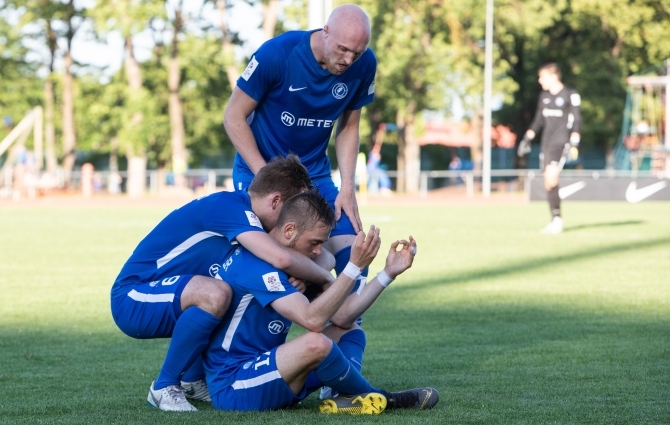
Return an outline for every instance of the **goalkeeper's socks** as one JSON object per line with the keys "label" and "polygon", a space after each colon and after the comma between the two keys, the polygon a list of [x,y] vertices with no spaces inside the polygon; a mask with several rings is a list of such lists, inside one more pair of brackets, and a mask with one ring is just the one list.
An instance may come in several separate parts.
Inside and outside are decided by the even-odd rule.
{"label": "goalkeeper's socks", "polygon": [[552,217],[560,217],[561,213],[560,212],[560,202],[559,189],[558,185],[551,188],[548,192],[547,190],[547,195]]}

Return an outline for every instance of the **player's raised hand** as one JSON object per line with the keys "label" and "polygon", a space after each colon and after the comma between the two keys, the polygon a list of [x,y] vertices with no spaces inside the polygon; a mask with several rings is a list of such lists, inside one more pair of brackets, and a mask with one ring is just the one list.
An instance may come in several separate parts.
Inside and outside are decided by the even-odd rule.
{"label": "player's raised hand", "polygon": [[362,223],[359,214],[355,191],[353,188],[346,188],[343,186],[335,201],[335,216],[336,220],[339,220],[343,211],[350,220],[354,229],[357,233],[362,231]]}
{"label": "player's raised hand", "polygon": [[368,233],[362,232],[358,232],[351,248],[350,262],[357,266],[360,270],[370,265],[378,253],[381,244],[380,233],[380,229],[372,225]]}
{"label": "player's raised hand", "polygon": [[394,279],[399,275],[411,267],[417,251],[417,247],[416,240],[410,235],[409,240],[400,240],[393,242],[388,253],[384,270],[387,275],[392,279]]}

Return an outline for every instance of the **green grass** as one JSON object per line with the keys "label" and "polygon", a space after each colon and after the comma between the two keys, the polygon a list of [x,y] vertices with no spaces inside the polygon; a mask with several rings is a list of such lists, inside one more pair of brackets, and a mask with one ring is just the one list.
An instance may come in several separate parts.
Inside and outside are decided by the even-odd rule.
{"label": "green grass", "polygon": [[[411,233],[418,240],[419,252],[413,268],[391,285],[365,317],[364,326],[369,336],[363,372],[374,385],[393,390],[419,386],[435,386],[443,398],[434,410],[425,412],[387,412],[377,418],[326,416],[316,413],[317,401],[313,395],[295,409],[262,413],[222,413],[201,402],[195,414],[168,414],[147,408],[145,400],[149,385],[156,375],[167,347],[167,340],[138,341],[125,336],[113,325],[109,310],[109,290],[117,272],[138,241],[170,210],[166,207],[4,207],[0,209],[0,377],[3,393],[0,399],[0,424],[195,423],[313,424],[318,423],[530,423],[670,423],[670,204],[649,202],[636,205],[621,203],[565,203],[566,232],[556,237],[538,234],[548,219],[546,204],[495,206],[363,207],[364,223],[380,225],[384,245]],[[381,268],[384,254],[371,266],[374,273]]]}

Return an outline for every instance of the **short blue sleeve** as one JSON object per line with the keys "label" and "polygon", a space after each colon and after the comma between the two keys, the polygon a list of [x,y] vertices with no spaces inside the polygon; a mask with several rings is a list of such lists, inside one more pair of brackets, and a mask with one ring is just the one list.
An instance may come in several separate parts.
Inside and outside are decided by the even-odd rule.
{"label": "short blue sleeve", "polygon": [[242,247],[235,250],[235,251],[223,265],[224,270],[222,274],[223,279],[225,282],[230,272],[234,273],[233,281],[233,291],[237,286],[252,294],[257,301],[264,307],[276,300],[285,296],[293,294],[298,291],[289,283],[289,278],[287,274],[255,256],[249,251]]}
{"label": "short blue sleeve", "polygon": [[373,102],[374,101],[375,79],[377,61],[375,55],[369,47],[359,60],[360,61],[365,61],[365,65],[362,70],[362,83],[349,105],[347,109],[352,110],[360,109],[364,106]]}
{"label": "short blue sleeve", "polygon": [[245,202],[241,194],[234,196],[221,197],[213,203],[202,218],[203,226],[205,230],[211,231],[226,237],[229,241],[233,241],[239,234],[251,231],[264,231],[260,220]]}
{"label": "short blue sleeve", "polygon": [[253,55],[247,66],[237,81],[237,86],[256,101],[260,102],[268,91],[275,85],[281,81],[286,60],[286,55],[283,49],[272,39],[262,45]]}

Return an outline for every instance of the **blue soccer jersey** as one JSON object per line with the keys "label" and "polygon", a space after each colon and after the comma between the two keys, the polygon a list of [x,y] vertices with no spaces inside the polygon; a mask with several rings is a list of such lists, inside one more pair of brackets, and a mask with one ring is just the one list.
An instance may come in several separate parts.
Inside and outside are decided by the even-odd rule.
{"label": "blue soccer jersey", "polygon": [[237,243],[235,239],[239,234],[250,231],[264,231],[261,222],[251,209],[251,203],[247,192],[219,192],[193,201],[172,212],[157,225],[139,244],[123,267],[112,288],[111,299],[122,296],[128,292],[126,287],[141,282],[152,282],[181,275],[199,275],[217,277],[223,260]]}
{"label": "blue soccer jersey", "polygon": [[[266,161],[277,155],[285,156],[290,153],[297,154],[313,179],[330,176],[331,170],[326,151],[332,130],[339,116],[346,110],[357,110],[374,101],[374,82],[377,62],[374,53],[369,49],[341,75],[334,75],[319,65],[310,47],[310,35],[315,31],[291,31],[265,42],[254,54],[250,62],[237,82],[238,87],[259,103],[253,114],[249,117],[250,125],[260,152]],[[238,153],[235,160],[236,180],[250,180],[251,172]]]}
{"label": "blue soccer jersey", "polygon": [[224,261],[220,275],[233,289],[233,299],[229,308],[223,319],[212,334],[209,345],[205,351],[204,361],[210,394],[216,394],[232,384],[235,379],[235,374],[241,363],[247,363],[244,367],[257,367],[261,364],[250,364],[260,353],[267,352],[284,343],[292,322],[282,316],[269,305],[274,301],[298,291],[289,283],[287,274],[255,256],[243,247],[239,247]]}

